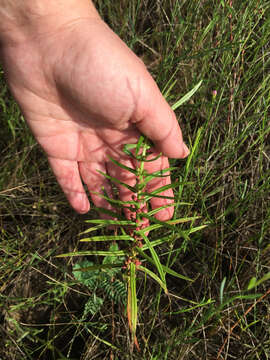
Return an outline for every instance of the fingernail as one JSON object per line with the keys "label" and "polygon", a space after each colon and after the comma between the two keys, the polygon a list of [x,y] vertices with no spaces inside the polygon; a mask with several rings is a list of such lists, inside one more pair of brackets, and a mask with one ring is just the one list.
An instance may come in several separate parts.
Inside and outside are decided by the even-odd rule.
{"label": "fingernail", "polygon": [[190,151],[185,143],[183,143],[183,156],[186,157],[190,154]]}
{"label": "fingernail", "polygon": [[85,213],[88,212],[89,208],[89,202],[85,194],[83,193],[77,193],[76,195],[76,199],[78,202],[80,206],[80,211],[81,213]]}
{"label": "fingernail", "polygon": [[85,213],[89,211],[90,208],[88,198],[85,196],[83,203],[83,210]]}

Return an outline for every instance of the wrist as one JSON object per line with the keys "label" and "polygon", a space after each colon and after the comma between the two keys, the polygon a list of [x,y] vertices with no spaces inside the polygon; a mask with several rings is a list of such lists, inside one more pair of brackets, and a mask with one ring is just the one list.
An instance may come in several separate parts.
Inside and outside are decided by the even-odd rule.
{"label": "wrist", "polygon": [[0,44],[3,46],[8,45],[12,45],[33,39],[45,35],[49,35],[78,20],[84,18],[100,19],[99,15],[93,4],[88,0],[4,0],[0,0],[0,15],[1,19],[0,26]]}

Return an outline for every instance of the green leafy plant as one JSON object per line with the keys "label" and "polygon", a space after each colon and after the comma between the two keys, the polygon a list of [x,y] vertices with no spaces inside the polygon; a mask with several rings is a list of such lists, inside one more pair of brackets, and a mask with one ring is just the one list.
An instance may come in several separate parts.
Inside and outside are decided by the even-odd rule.
{"label": "green leafy plant", "polygon": [[[166,190],[185,185],[181,179],[176,179],[173,183],[161,187],[150,193],[147,190],[147,184],[154,179],[168,176],[177,168],[171,167],[151,173],[145,169],[145,162],[154,161],[162,155],[152,157],[151,145],[145,137],[141,136],[136,144],[126,144],[123,149],[124,153],[135,160],[137,165],[135,169],[131,169],[114,159],[110,159],[115,165],[135,175],[137,180],[135,186],[131,186],[107,174],[102,173],[112,184],[120,184],[133,193],[132,201],[123,201],[117,198],[112,199],[104,192],[101,196],[105,199],[114,207],[116,211],[109,211],[103,208],[98,208],[99,212],[111,215],[114,219],[91,219],[86,222],[94,225],[82,233],[88,236],[80,240],[83,242],[89,242],[93,244],[97,242],[103,242],[113,243],[108,250],[99,250],[79,251],[61,255],[62,256],[88,256],[92,255],[104,257],[102,264],[96,265],[86,260],[75,265],[73,274],[78,280],[93,290],[93,295],[86,304],[84,316],[88,312],[94,314],[101,308],[103,300],[96,295],[96,289],[101,287],[112,300],[121,301],[124,290],[122,285],[119,281],[110,282],[114,275],[124,268],[127,287],[127,314],[129,326],[133,343],[139,348],[136,336],[138,313],[138,303],[136,286],[138,278],[138,273],[142,273],[159,284],[165,293],[169,295],[166,280],[167,274],[189,281],[193,280],[176,272],[167,265],[163,264],[158,253],[158,247],[165,244],[172,244],[176,238],[184,238],[187,242],[190,234],[202,229],[207,225],[194,226],[194,221],[200,217],[177,218],[167,221],[159,221],[154,215],[161,210],[177,204],[171,203],[152,210],[150,206],[150,200],[154,198],[169,198],[160,194]],[[112,225],[115,229],[114,235],[105,235],[91,236],[91,232],[104,228],[111,229]],[[190,98],[200,86],[201,82],[174,105],[174,110]],[[131,213],[130,220],[126,220],[123,213],[124,208],[128,208]],[[190,229],[184,230],[176,225],[190,222]],[[149,225],[145,226],[145,219],[149,220]],[[121,249],[116,245],[121,243]],[[161,238],[160,233],[165,233]],[[161,230],[155,233],[157,229]]]}
{"label": "green leafy plant", "polygon": [[[119,277],[121,271],[117,268],[112,267],[115,261],[122,260],[112,256],[104,257],[102,264],[106,266],[100,269],[96,266],[95,266],[93,262],[85,259],[76,263],[73,268],[73,274],[76,280],[89,288],[92,292],[92,293],[84,307],[83,319],[85,319],[89,314],[94,315],[101,309],[105,298],[98,296],[97,292],[101,292],[116,304],[126,304],[126,284]],[[110,247],[110,251],[118,251],[118,245],[113,243]]]}

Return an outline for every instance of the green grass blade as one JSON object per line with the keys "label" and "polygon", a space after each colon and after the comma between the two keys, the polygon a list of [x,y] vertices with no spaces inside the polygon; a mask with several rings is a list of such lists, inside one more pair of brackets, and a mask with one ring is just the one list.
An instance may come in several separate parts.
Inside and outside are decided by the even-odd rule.
{"label": "green grass blade", "polygon": [[110,348],[116,351],[122,351],[114,345],[109,342],[106,340],[98,336],[91,331],[89,327],[86,327],[86,329],[96,341],[98,341],[104,344]]}
{"label": "green grass blade", "polygon": [[203,225],[192,228],[186,232],[189,234],[200,231],[201,230],[207,227],[208,225],[209,224],[204,224],[206,225]]}
{"label": "green grass blade", "polygon": [[247,290],[250,290],[258,286],[262,283],[270,279],[270,272],[266,273],[261,279],[257,280],[255,277],[250,280]]}
{"label": "green grass blade", "polygon": [[202,83],[202,79],[197,85],[196,84],[192,90],[191,90],[179,100],[172,106],[172,109],[175,110],[187,101],[194,95],[201,85]]}
{"label": "green grass blade", "polygon": [[166,222],[166,223],[174,225],[177,224],[184,223],[196,220],[201,218],[201,216],[194,216],[192,217],[188,217],[176,219],[171,220],[167,221]]}
{"label": "green grass blade", "polygon": [[224,303],[223,302],[224,296],[224,290],[226,282],[226,278],[225,276],[221,283],[220,290],[220,304]]}
{"label": "green grass blade", "polygon": [[213,299],[208,299],[207,301],[203,301],[200,303],[196,305],[190,307],[184,308],[180,310],[179,311],[166,313],[166,315],[176,315],[184,313],[189,312],[197,308],[201,308],[208,305],[215,303],[215,300]]}

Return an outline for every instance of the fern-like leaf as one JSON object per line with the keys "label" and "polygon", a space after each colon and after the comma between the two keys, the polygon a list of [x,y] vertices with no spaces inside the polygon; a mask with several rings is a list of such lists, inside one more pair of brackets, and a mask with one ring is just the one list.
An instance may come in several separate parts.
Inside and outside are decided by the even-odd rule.
{"label": "fern-like leaf", "polygon": [[84,307],[83,319],[86,319],[89,314],[90,314],[93,316],[100,310],[103,304],[103,299],[99,297],[94,293],[92,297],[89,298]]}

